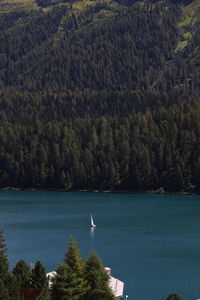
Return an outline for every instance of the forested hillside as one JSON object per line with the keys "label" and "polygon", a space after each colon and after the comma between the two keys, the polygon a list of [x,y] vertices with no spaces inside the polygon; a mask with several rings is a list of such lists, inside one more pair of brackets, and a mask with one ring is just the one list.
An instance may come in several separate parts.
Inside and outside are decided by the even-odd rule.
{"label": "forested hillside", "polygon": [[199,118],[200,112],[200,105],[185,104],[179,106],[175,105],[167,109],[161,108],[153,112],[137,113],[132,114],[125,118],[114,117],[86,118],[79,118],[73,121],[68,120],[47,122],[36,121],[32,126],[5,123],[0,126],[0,162],[1,168],[0,187],[12,186],[26,188],[54,188],[75,189],[107,189],[140,191],[147,190],[155,190],[175,192],[183,190],[189,192],[200,191],[200,122]]}
{"label": "forested hillside", "polygon": [[[33,119],[58,120],[88,115],[126,115],[131,112],[144,110],[148,107],[155,107],[184,101],[197,100],[200,90],[198,46],[199,42],[199,14],[198,9],[194,10],[194,15],[190,24],[188,24],[188,16],[184,16],[183,10],[180,6],[168,4],[137,4],[130,6],[120,5],[116,2],[104,1],[89,1],[84,0],[71,3],[62,3],[46,8],[35,6],[31,9],[17,9],[2,13],[0,24],[2,29],[0,34],[1,56],[0,65],[1,71],[0,82],[2,99],[0,108],[3,113],[3,120],[30,122],[29,111],[34,114]],[[185,28],[181,24],[182,20],[187,23]],[[42,5],[47,5],[43,0]]]}
{"label": "forested hillside", "polygon": [[50,0],[33,0],[6,1],[0,0],[0,7],[0,175],[0,187],[11,186],[25,188],[105,189],[143,191],[149,190],[184,191],[200,191],[199,175],[200,169],[199,135],[200,58],[200,0],[188,1],[138,1],[84,0],[80,1]]}

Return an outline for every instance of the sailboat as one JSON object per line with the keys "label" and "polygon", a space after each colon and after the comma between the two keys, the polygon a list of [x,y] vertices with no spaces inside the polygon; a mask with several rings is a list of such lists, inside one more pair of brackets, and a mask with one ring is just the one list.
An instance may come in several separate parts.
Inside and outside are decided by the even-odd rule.
{"label": "sailboat", "polygon": [[94,224],[94,223],[92,215],[90,215],[91,221],[91,227],[93,228],[97,226]]}

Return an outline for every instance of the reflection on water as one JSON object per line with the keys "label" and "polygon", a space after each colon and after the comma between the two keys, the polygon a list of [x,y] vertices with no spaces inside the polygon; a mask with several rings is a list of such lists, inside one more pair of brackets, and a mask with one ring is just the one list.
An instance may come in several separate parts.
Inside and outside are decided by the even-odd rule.
{"label": "reflection on water", "polygon": [[93,227],[91,227],[90,232],[91,239],[93,239],[95,235],[95,228]]}
{"label": "reflection on water", "polygon": [[92,227],[90,229],[90,251],[94,251],[95,249],[95,229],[96,228]]}

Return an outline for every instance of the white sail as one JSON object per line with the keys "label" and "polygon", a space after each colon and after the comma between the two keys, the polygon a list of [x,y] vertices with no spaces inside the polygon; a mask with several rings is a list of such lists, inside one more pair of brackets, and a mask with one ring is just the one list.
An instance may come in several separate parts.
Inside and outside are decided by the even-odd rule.
{"label": "white sail", "polygon": [[91,227],[93,227],[93,228],[97,226],[94,224],[94,223],[92,215],[90,216],[91,218]]}

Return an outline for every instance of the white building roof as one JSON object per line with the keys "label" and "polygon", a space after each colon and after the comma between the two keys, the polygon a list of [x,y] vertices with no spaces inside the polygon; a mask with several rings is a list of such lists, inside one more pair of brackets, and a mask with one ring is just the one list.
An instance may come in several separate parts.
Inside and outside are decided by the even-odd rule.
{"label": "white building roof", "polygon": [[[118,298],[122,298],[123,296],[124,286],[124,282],[120,281],[120,280],[115,278],[111,276],[111,269],[107,267],[104,269],[109,273],[110,277],[109,282],[109,286],[113,292],[115,297]],[[49,284],[51,287],[52,279],[56,274],[56,273],[57,272],[53,271],[46,274],[46,275],[49,281]]]}
{"label": "white building roof", "polygon": [[51,271],[53,272],[50,272],[46,274],[47,278],[51,280],[51,278],[52,278],[57,274],[56,271]]}
{"label": "white building roof", "polygon": [[123,297],[124,283],[125,282],[119,281],[121,280],[115,278],[111,276],[110,275],[109,286],[113,292],[116,298],[121,298]]}

